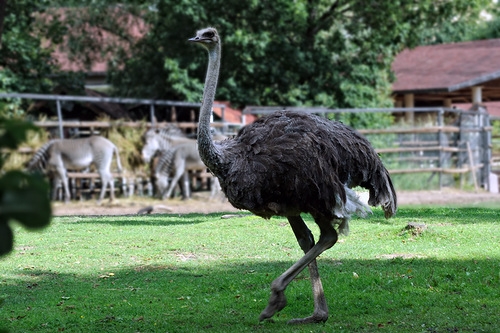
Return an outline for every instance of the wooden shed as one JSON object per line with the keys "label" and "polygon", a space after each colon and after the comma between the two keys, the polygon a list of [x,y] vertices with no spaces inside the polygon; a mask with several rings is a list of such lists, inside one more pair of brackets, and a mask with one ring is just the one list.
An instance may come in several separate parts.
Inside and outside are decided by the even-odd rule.
{"label": "wooden shed", "polygon": [[[490,116],[500,117],[500,39],[484,40],[425,46],[420,46],[413,49],[407,49],[398,54],[393,63],[392,68],[396,78],[392,88],[395,107],[424,107],[433,106],[456,107],[467,109],[474,104],[481,104],[486,107]],[[411,112],[407,117],[411,120]]]}

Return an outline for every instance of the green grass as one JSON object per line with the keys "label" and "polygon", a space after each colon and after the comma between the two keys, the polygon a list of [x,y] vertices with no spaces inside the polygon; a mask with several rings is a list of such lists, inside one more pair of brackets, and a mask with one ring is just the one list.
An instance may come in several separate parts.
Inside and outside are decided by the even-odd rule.
{"label": "green grass", "polygon": [[[319,258],[319,267],[330,311],[330,318],[325,324],[289,326],[286,320],[311,315],[313,303],[307,272],[302,273],[287,288],[288,306],[270,321],[259,323],[258,316],[268,302],[270,283],[302,255],[286,219],[274,218],[268,221],[250,215],[244,218],[220,219],[221,214],[202,214],[107,217],[57,217],[43,232],[29,232],[17,227],[15,252],[0,260],[0,328],[13,332],[329,332],[496,332],[500,326],[500,208],[416,208],[402,207],[395,219],[385,220],[380,209],[367,219],[354,219],[351,224],[351,233]],[[417,236],[404,229],[408,222],[425,222],[429,228]],[[316,236],[318,231],[311,219],[306,219]]]}

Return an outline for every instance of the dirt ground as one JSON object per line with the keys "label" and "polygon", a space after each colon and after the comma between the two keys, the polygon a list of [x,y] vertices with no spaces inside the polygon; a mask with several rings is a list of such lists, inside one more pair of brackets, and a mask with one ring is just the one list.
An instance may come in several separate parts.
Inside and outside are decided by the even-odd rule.
{"label": "dirt ground", "polygon": [[[60,202],[53,203],[53,214],[56,216],[79,215],[126,215],[137,214],[140,210],[148,207],[152,207],[151,213],[171,213],[175,214],[198,213],[227,212],[238,212],[238,210],[231,206],[226,200],[214,199],[210,199],[207,193],[196,193],[192,199],[186,201],[176,200],[166,200],[162,201],[158,199],[134,197],[136,198],[120,198],[111,203],[105,199],[101,205],[97,205],[96,200],[80,201],[73,201],[67,204]],[[481,191],[476,193],[445,189],[447,190],[439,191],[398,192],[398,203],[400,206],[405,205],[423,205],[478,206],[484,205],[493,206],[497,203],[500,208],[500,194]]]}

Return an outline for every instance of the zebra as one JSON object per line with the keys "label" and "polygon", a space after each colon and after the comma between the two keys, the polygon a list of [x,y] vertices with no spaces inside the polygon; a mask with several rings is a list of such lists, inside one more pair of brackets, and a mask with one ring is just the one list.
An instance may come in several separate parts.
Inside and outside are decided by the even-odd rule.
{"label": "zebra", "polygon": [[142,140],[144,145],[142,149],[142,158],[145,163],[149,163],[154,156],[158,154],[158,152],[165,151],[171,149],[172,145],[182,142],[188,142],[193,140],[188,138],[182,130],[178,126],[168,123],[166,127],[159,128],[152,128],[147,131],[143,134]]}
{"label": "zebra", "polygon": [[[173,146],[178,143],[192,141],[179,127],[173,124],[166,124],[166,126],[161,128],[152,128],[148,130],[143,134],[142,139],[144,145],[141,152],[143,161],[146,164],[151,163],[152,176],[151,177],[155,184],[160,197],[163,197],[163,193],[168,184],[170,174],[170,170],[165,169],[163,166],[173,155]],[[184,189],[184,185],[180,184],[181,189]],[[185,191],[182,196],[186,199]]]}
{"label": "zebra", "polygon": [[[158,197],[162,199],[168,198],[167,197],[166,193],[172,178],[173,170],[173,160],[174,156],[175,148],[170,148],[165,150],[161,150],[157,152],[158,158],[156,164],[154,167],[153,175],[157,192]],[[178,182],[182,192],[183,199],[187,199],[190,195],[189,186],[189,181],[186,173],[183,178],[183,179]]]}
{"label": "zebra", "polygon": [[112,142],[105,138],[100,136],[91,136],[86,138],[68,139],[55,139],[48,142],[35,152],[34,156],[26,163],[27,170],[33,172],[41,172],[53,177],[53,183],[57,184],[62,181],[65,195],[65,202],[70,201],[70,194],[68,184],[67,170],[84,170],[94,164],[100,176],[102,185],[98,204],[102,201],[106,188],[109,183],[110,191],[110,201],[114,201],[114,184],[113,177],[110,170],[113,154],[116,154],[118,172],[122,173],[122,168],[117,147]]}
{"label": "zebra", "polygon": [[[178,126],[168,123],[166,127],[158,128],[151,128],[143,134],[142,140],[144,145],[141,152],[144,163],[149,163],[153,157],[157,155],[159,151],[165,151],[171,149],[173,146],[184,143],[191,143],[196,141],[196,138],[188,137]],[[228,138],[216,130],[212,128],[212,135],[213,139],[218,141]]]}
{"label": "zebra", "polygon": [[[174,124],[168,127],[160,129],[151,129],[146,132],[143,137],[144,143],[142,154],[144,162],[148,163],[155,154],[159,157],[156,165],[154,171],[155,184],[162,199],[169,198],[178,181],[183,193],[183,198],[185,199],[190,197],[188,170],[206,170],[206,167],[201,160],[197,148],[196,140],[186,137]],[[213,176],[211,187],[212,191],[211,198],[221,190],[217,179]],[[227,138],[215,130],[212,132],[214,139],[220,140]]]}
{"label": "zebra", "polygon": [[168,150],[163,152],[158,161],[155,171],[156,184],[159,190],[162,199],[169,198],[177,183],[183,178],[180,184],[183,191],[184,198],[189,198],[190,194],[188,174],[188,170],[196,170],[203,171],[207,169],[205,165],[201,160],[197,147],[196,140],[192,142],[181,143]]}

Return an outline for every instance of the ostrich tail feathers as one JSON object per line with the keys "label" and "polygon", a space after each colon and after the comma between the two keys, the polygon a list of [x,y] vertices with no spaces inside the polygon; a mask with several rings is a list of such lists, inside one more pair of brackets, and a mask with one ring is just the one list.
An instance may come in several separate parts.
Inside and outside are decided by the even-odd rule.
{"label": "ostrich tail feathers", "polygon": [[388,172],[386,170],[386,178],[387,180],[385,184],[386,185],[386,189],[385,200],[382,201],[382,210],[383,208],[385,214],[385,218],[389,218],[395,215],[397,210],[397,196]]}
{"label": "ostrich tail feathers", "polygon": [[379,186],[374,186],[370,191],[369,205],[374,206],[381,205],[382,209],[383,209],[385,214],[385,218],[389,218],[395,215],[397,211],[397,196],[393,185],[389,175],[388,171],[384,169],[382,176],[377,184]]}

